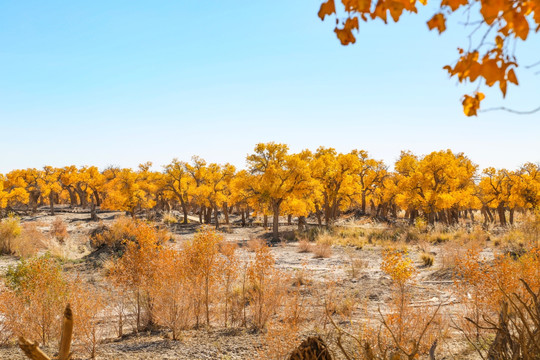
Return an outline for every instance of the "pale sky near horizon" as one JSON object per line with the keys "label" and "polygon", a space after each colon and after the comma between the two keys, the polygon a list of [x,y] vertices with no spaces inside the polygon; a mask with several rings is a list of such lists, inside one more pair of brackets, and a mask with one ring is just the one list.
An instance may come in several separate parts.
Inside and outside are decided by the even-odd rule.
{"label": "pale sky near horizon", "polygon": [[[460,98],[472,88],[456,84],[441,67],[457,59],[456,46],[467,46],[467,33],[454,17],[443,36],[428,31],[425,23],[436,10],[428,7],[396,24],[384,25],[379,21],[361,25],[355,46],[342,47],[335,36],[331,19],[321,23],[317,13],[321,0],[287,1],[187,1],[99,0],[82,2],[6,0],[0,3],[0,129],[1,133],[0,172],[4,173],[16,168],[81,165],[136,167],[140,162],[153,161],[156,170],[176,157],[188,161],[195,154],[211,162],[229,162],[241,167],[257,142],[286,142],[293,151],[321,146],[333,147],[342,152],[360,148],[392,165],[403,149],[420,154],[447,148],[464,153],[481,166],[514,168],[525,162],[540,162],[540,113],[524,116],[497,111],[470,118],[463,116]],[[498,91],[488,91],[484,107],[504,106],[526,110],[540,106],[540,76],[522,67],[517,71],[520,87],[511,86],[504,102]],[[522,66],[539,61],[540,38],[537,34],[517,46]]]}

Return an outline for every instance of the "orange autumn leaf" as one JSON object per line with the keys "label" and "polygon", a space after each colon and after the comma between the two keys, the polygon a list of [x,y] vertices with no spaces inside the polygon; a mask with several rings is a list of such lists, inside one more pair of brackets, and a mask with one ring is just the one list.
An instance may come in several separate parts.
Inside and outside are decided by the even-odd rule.
{"label": "orange autumn leaf", "polygon": [[437,28],[440,34],[446,30],[446,21],[444,16],[442,13],[438,13],[433,16],[427,23],[428,26],[430,30]]}
{"label": "orange autumn leaf", "polygon": [[371,0],[342,0],[342,2],[346,11],[367,12],[371,11],[370,10],[371,4]]}
{"label": "orange autumn leaf", "polygon": [[402,14],[405,7],[402,2],[396,1],[392,1],[389,6],[388,9],[392,18],[395,22],[398,22]]}
{"label": "orange autumn leaf", "polygon": [[387,9],[383,1],[379,0],[374,10],[371,14],[371,18],[374,19],[378,17],[379,18],[385,22],[383,23],[387,23]]}
{"label": "orange autumn leaf", "polygon": [[325,16],[333,14],[336,11],[335,6],[334,0],[328,0],[328,1],[322,4],[318,13],[318,16],[322,19],[320,20],[324,20]]}
{"label": "orange autumn leaf", "polygon": [[499,82],[499,86],[502,93],[503,93],[503,97],[507,96],[506,95],[507,86],[507,82],[504,80],[503,80]]}
{"label": "orange autumn leaf", "polygon": [[358,30],[359,26],[359,22],[357,17],[347,19],[342,29],[336,27],[334,31],[339,39],[343,45],[347,45],[351,43],[355,43],[356,39],[352,32],[354,29]]}
{"label": "orange autumn leaf", "polygon": [[355,18],[348,18],[345,23],[345,28],[350,30],[354,29],[358,30],[359,28],[359,22],[357,17],[353,17]]}
{"label": "orange autumn leaf", "polygon": [[347,45],[351,43],[355,43],[356,40],[351,30],[347,29],[343,29],[335,28],[334,32],[335,32],[342,45]]}
{"label": "orange autumn leaf", "polygon": [[480,12],[484,20],[487,25],[491,25],[497,18],[499,13],[504,5],[504,0],[480,0],[481,6]]}
{"label": "orange autumn leaf", "polygon": [[467,95],[464,96],[464,99],[462,103],[463,105],[463,109],[466,116],[476,116],[477,112],[480,107],[480,103],[485,97],[484,93],[478,92],[473,96]]}
{"label": "orange autumn leaf", "polygon": [[496,44],[498,49],[502,49],[502,48],[504,44],[504,39],[503,41],[502,37],[498,36],[496,38]]}
{"label": "orange autumn leaf", "polygon": [[510,69],[507,75],[509,81],[514,84],[517,85],[518,85],[518,81],[514,71],[513,69]]}
{"label": "orange autumn leaf", "polygon": [[501,73],[500,69],[495,59],[484,59],[482,67],[482,74],[486,81],[486,85],[491,86],[497,81],[499,80]]}
{"label": "orange autumn leaf", "polygon": [[452,11],[456,11],[460,6],[463,6],[468,4],[468,1],[466,0],[443,0],[441,4],[441,6],[449,6]]}

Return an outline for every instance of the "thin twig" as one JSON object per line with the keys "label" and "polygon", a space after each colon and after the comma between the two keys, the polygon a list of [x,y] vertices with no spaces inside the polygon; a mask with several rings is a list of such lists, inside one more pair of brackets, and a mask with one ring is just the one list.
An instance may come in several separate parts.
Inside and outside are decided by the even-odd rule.
{"label": "thin twig", "polygon": [[521,111],[508,108],[504,107],[493,107],[495,108],[490,108],[482,110],[480,110],[480,112],[499,111],[505,111],[516,114],[523,115],[528,115],[533,114],[540,111],[540,107],[538,107],[532,110],[526,111]]}
{"label": "thin twig", "polygon": [[540,61],[539,61],[535,63],[532,63],[534,64],[523,66],[527,69],[529,69],[537,66],[540,65]]}

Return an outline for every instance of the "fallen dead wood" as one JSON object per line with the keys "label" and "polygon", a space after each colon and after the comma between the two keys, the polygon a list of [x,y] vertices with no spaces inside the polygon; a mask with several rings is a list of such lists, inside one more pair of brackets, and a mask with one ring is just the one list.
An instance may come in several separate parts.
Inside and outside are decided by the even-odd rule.
{"label": "fallen dead wood", "polygon": [[[73,332],[73,314],[70,305],[68,304],[64,312],[60,345],[58,355],[58,360],[70,360],[72,355],[70,352]],[[19,339],[19,346],[23,352],[29,359],[36,360],[50,360],[52,359],[41,350],[36,342],[32,342],[21,336]]]}

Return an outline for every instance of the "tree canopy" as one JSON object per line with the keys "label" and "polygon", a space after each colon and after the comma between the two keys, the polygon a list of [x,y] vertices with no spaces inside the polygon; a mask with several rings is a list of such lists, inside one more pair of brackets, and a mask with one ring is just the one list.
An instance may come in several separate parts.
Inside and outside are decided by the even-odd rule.
{"label": "tree canopy", "polygon": [[332,225],[341,214],[353,212],[380,218],[392,218],[403,217],[411,222],[420,216],[430,223],[440,222],[453,225],[463,218],[475,221],[474,216],[479,213],[485,222],[498,222],[502,225],[513,224],[515,212],[523,213],[540,209],[540,168],[538,164],[527,163],[516,169],[498,169],[491,167],[482,170],[464,154],[446,150],[434,151],[425,155],[418,155],[404,150],[391,168],[381,160],[375,159],[365,150],[358,149],[342,154],[333,148],[319,147],[316,151],[305,150],[293,154],[286,144],[270,142],[257,144],[253,152],[246,157],[246,169],[240,170],[229,164],[208,163],[197,155],[187,162],[174,159],[160,171],[152,170],[151,163],[142,164],[135,170],[128,168],[108,168],[101,171],[93,166],[54,168],[46,165],[43,169],[17,169],[0,176],[0,217],[13,212],[36,212],[39,206],[47,206],[53,214],[57,205],[79,208],[91,208],[94,216],[96,208],[123,211],[133,216],[161,214],[175,210],[183,214],[183,221],[187,224],[189,215],[198,216],[201,223],[214,224],[217,228],[224,224],[229,225],[229,214],[241,215],[241,225],[247,225],[253,215],[273,218],[273,237],[278,238],[279,217],[313,218],[320,224]]}

